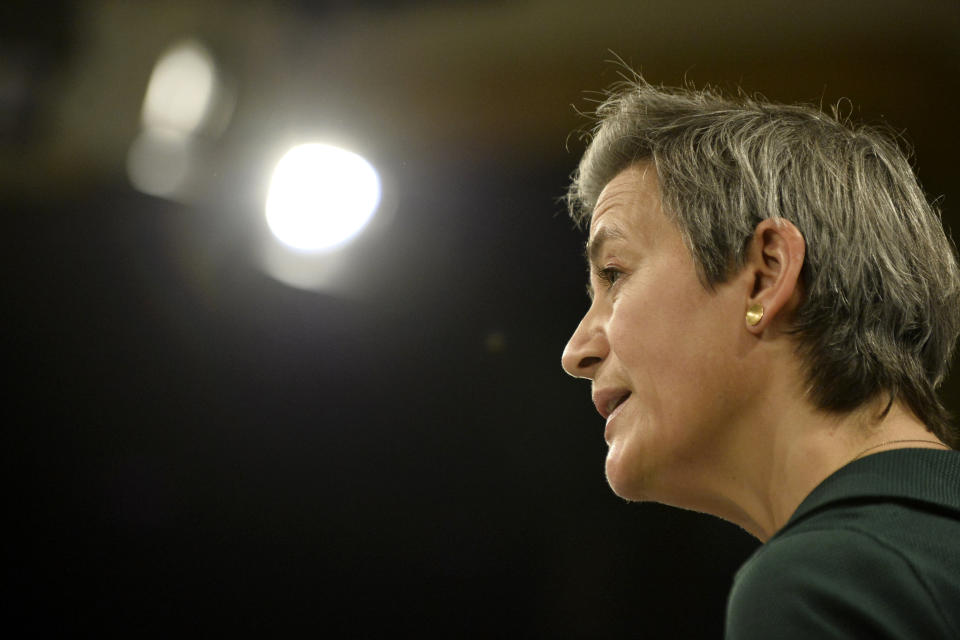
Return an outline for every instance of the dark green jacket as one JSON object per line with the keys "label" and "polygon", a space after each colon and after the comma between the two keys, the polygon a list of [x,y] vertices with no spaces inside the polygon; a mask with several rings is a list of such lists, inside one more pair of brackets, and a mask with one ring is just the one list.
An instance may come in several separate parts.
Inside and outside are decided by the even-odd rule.
{"label": "dark green jacket", "polygon": [[900,449],[871,455],[846,465],[823,481],[800,505],[785,526],[760,548],[737,573],[728,604],[726,630],[727,640],[815,638],[960,638],[960,452],[925,449]]}

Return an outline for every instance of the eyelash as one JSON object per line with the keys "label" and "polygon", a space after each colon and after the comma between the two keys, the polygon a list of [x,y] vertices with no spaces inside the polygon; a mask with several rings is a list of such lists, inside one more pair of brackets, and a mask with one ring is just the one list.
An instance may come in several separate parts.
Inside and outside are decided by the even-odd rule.
{"label": "eyelash", "polygon": [[612,286],[623,276],[623,272],[619,268],[607,266],[609,267],[600,268],[596,270],[596,274],[600,281],[606,284],[608,288]]}

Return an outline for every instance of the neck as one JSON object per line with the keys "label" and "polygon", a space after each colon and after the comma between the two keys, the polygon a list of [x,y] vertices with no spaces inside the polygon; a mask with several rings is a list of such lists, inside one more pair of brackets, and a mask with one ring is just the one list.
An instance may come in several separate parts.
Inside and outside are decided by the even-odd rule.
{"label": "neck", "polygon": [[859,411],[839,417],[812,408],[804,401],[780,413],[779,420],[764,421],[762,434],[753,433],[752,440],[764,446],[739,449],[749,452],[739,463],[749,472],[726,497],[727,513],[719,515],[738,524],[762,541],[766,541],[785,524],[804,498],[827,477],[853,460],[884,451],[900,448],[950,448],[928,431],[912,413],[899,403],[894,403],[886,414],[881,417],[883,405],[872,404]]}

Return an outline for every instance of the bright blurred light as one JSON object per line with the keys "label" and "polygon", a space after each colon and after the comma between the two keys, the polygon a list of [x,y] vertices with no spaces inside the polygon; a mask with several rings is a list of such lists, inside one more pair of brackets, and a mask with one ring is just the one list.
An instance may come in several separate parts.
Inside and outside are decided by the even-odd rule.
{"label": "bright blurred light", "polygon": [[151,195],[163,197],[173,197],[179,193],[186,182],[192,163],[191,139],[186,135],[166,129],[145,129],[135,140],[128,151],[127,160],[127,171],[131,184],[140,191]]}
{"label": "bright blurred light", "polygon": [[172,129],[185,134],[193,133],[203,125],[214,102],[217,81],[214,61],[205,48],[195,41],[186,41],[171,48],[156,63],[150,79],[142,110],[142,121],[145,128],[155,128]]}
{"label": "bright blurred light", "polygon": [[381,193],[380,180],[374,168],[362,157],[349,151],[323,144],[304,144],[293,148],[278,162],[272,177],[266,203],[266,218],[270,229],[278,240],[289,247],[304,251],[319,251],[333,248],[346,242],[362,230],[372,217],[380,200]]}

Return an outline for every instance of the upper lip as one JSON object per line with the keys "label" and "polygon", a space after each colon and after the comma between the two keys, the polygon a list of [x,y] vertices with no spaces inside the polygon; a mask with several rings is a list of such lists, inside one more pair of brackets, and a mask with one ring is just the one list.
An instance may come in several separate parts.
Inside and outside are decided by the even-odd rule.
{"label": "upper lip", "polygon": [[599,389],[593,391],[592,398],[594,405],[603,418],[607,419],[609,416],[631,393],[628,389],[624,388],[607,387]]}

